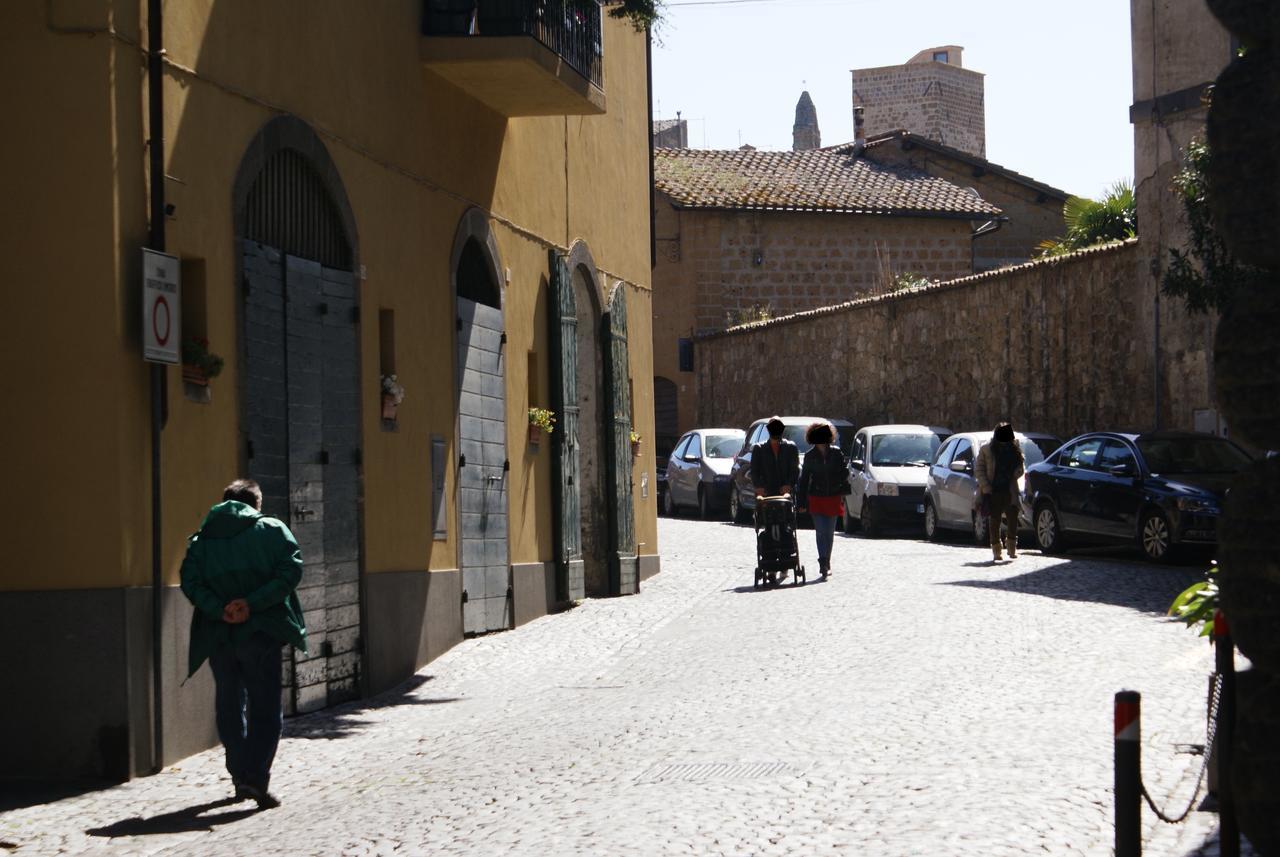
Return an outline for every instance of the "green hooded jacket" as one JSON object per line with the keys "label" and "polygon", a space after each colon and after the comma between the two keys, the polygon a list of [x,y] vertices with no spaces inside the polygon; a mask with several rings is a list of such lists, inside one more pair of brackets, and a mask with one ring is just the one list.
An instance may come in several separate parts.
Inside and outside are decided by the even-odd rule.
{"label": "green hooded jacket", "polygon": [[[306,652],[306,632],[301,605],[296,592],[303,570],[301,551],[289,528],[278,519],[265,516],[248,504],[232,500],[213,505],[198,531],[189,538],[187,553],[181,568],[181,589],[195,608],[190,628],[189,675],[193,675],[210,654],[221,647],[240,642],[258,631]],[[223,622],[223,609],[228,602],[242,597],[248,602],[250,618],[240,625]]]}

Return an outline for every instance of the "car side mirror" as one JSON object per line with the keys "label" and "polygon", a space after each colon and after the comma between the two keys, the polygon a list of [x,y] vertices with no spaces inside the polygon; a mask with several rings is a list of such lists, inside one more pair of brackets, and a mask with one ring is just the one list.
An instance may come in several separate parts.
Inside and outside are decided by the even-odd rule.
{"label": "car side mirror", "polygon": [[966,473],[970,472],[970,463],[963,461],[952,461],[949,466],[949,469],[958,473]]}
{"label": "car side mirror", "polygon": [[865,462],[861,459],[852,459],[849,463],[850,469],[860,471],[865,467]]}
{"label": "car side mirror", "polygon": [[685,462],[694,463],[701,461],[701,457],[697,455],[688,454],[682,457]]}
{"label": "car side mirror", "polygon": [[1116,465],[1109,468],[1109,472],[1112,476],[1121,477],[1133,477],[1137,475],[1132,464],[1125,463]]}

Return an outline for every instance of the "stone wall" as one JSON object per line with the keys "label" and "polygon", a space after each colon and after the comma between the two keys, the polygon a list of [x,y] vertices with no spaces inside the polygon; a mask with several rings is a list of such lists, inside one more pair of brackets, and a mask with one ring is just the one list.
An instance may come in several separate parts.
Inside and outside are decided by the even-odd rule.
{"label": "stone wall", "polygon": [[892,130],[904,129],[985,158],[985,121],[984,82],[982,73],[939,62],[915,62],[904,65],[852,70],[853,105],[864,107],[864,129],[868,138]]}
{"label": "stone wall", "polygon": [[[1064,437],[1089,429],[1149,429],[1154,425],[1154,339],[1140,317],[1151,296],[1141,289],[1138,269],[1143,258],[1136,241],[955,280],[917,291],[865,299],[702,337],[697,342],[697,422],[702,425],[743,425],[770,413],[812,413],[851,420],[859,425],[894,422],[946,425],[955,431],[985,429],[1008,417],[1021,429],[1053,432]],[[1191,428],[1195,409],[1207,407],[1207,394],[1176,373],[1163,375],[1160,387],[1166,427]],[[1204,322],[1184,316],[1162,331],[1162,359],[1169,365],[1170,350],[1179,349]]]}

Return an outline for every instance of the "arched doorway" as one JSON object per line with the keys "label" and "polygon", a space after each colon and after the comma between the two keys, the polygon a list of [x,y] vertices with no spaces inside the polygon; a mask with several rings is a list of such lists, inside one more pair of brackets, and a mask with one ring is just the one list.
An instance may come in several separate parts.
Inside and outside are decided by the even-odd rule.
{"label": "arched doorway", "polygon": [[457,476],[460,537],[460,565],[463,581],[463,630],[467,635],[511,628],[512,620],[511,586],[509,561],[505,382],[506,344],[496,242],[483,213],[473,209],[463,218],[455,238],[451,272],[455,293],[459,467]]}
{"label": "arched doorway", "polygon": [[288,714],[309,711],[359,697],[361,669],[361,445],[356,248],[354,221],[340,178],[321,141],[306,124],[292,117],[279,117],[264,125],[242,160],[235,187],[235,227],[241,265],[242,424],[245,435],[246,472],[263,487],[265,513],[287,522],[301,546],[305,570],[298,590],[308,631],[309,653],[290,650],[284,666],[285,709]]}
{"label": "arched doorway", "polygon": [[559,475],[554,505],[559,598],[563,599],[635,593],[637,587],[631,484],[630,427],[630,389],[626,343],[625,292],[616,288],[607,313],[603,311],[596,269],[583,242],[577,242],[568,257],[551,251],[551,324],[553,408],[560,414],[559,440],[553,446],[553,470]]}

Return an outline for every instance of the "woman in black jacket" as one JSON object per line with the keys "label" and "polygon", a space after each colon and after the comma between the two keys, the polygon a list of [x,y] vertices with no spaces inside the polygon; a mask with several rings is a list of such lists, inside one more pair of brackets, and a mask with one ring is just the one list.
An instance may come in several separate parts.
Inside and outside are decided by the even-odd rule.
{"label": "woman in black jacket", "polygon": [[807,509],[814,523],[820,574],[825,579],[831,571],[831,556],[836,522],[842,512],[843,497],[850,489],[845,457],[834,441],[836,436],[834,426],[825,420],[811,424],[806,431],[806,439],[813,447],[805,453],[797,488],[798,510],[802,512]]}

